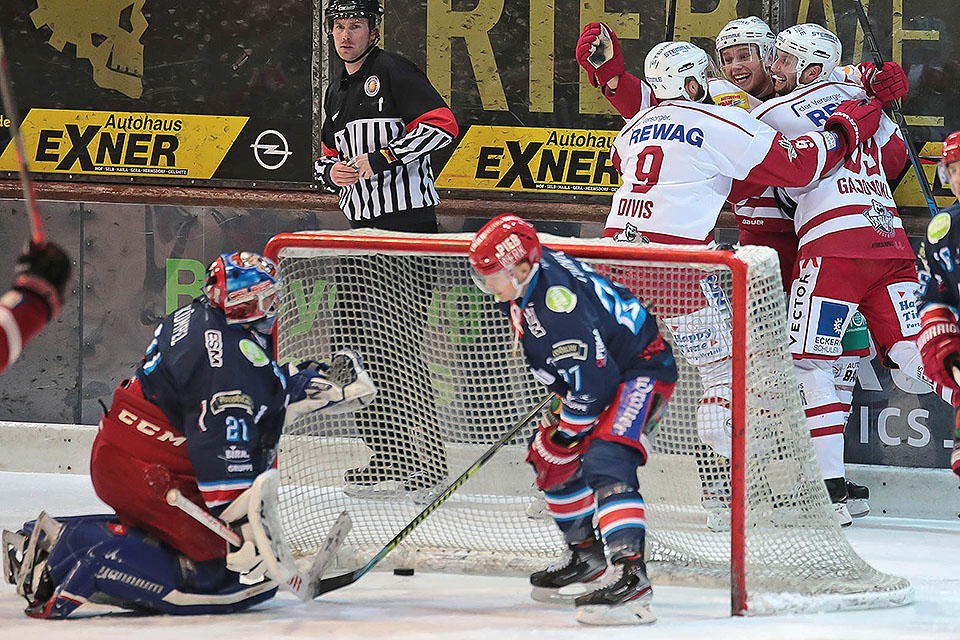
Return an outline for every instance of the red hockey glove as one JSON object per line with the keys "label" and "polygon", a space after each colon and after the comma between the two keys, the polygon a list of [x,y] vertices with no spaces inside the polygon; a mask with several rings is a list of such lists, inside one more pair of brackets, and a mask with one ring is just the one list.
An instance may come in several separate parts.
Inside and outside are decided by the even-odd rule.
{"label": "red hockey glove", "polygon": [[624,73],[624,62],[616,34],[603,23],[591,23],[586,25],[580,35],[576,49],[576,58],[581,67],[586,71],[590,82],[595,87],[603,87],[611,78],[619,76]]}
{"label": "red hockey glove", "polygon": [[847,144],[847,156],[862,143],[872,137],[877,132],[883,112],[879,101],[875,100],[865,101],[848,100],[840,103],[835,112],[826,121],[823,128],[827,131],[833,131],[844,137]]}
{"label": "red hockey glove", "polygon": [[859,65],[863,85],[867,94],[880,100],[886,105],[896,99],[901,99],[907,95],[909,87],[905,72],[899,64],[891,61],[886,63],[879,70],[872,62],[864,62]]}
{"label": "red hockey glove", "polygon": [[51,243],[36,244],[31,242],[29,248],[20,255],[17,261],[16,272],[13,289],[40,297],[47,306],[49,319],[55,318],[59,313],[66,283],[71,271],[70,260],[61,248]]}
{"label": "red hockey glove", "polygon": [[586,450],[588,439],[579,439],[568,445],[561,444],[553,440],[556,433],[556,427],[552,425],[541,423],[537,433],[530,444],[526,461],[532,465],[537,473],[536,484],[542,491],[563,484],[574,475],[579,465],[581,454]]}
{"label": "red hockey glove", "polygon": [[936,383],[954,390],[960,390],[960,386],[953,376],[953,368],[960,365],[960,329],[957,324],[957,318],[951,310],[941,306],[925,308],[921,314],[921,330],[917,338],[917,344],[921,353],[925,375]]}

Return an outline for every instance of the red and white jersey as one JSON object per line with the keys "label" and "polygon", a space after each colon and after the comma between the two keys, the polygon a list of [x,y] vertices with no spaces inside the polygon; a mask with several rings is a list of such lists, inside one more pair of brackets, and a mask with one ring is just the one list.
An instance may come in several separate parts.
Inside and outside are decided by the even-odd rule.
{"label": "red and white jersey", "polygon": [[[794,232],[794,220],[779,208],[775,199],[774,189],[770,188],[762,194],[732,204],[733,211],[739,228],[744,231],[762,233],[771,232],[775,233]],[[852,66],[837,67],[830,76],[830,81],[861,83],[860,67]],[[787,136],[796,135],[806,132],[809,128],[799,132],[791,132],[783,131]],[[751,106],[750,110],[762,103],[757,100],[757,105]]]}
{"label": "red and white jersey", "polygon": [[[799,257],[832,256],[878,258],[913,258],[913,253],[907,241],[885,173],[885,167],[896,165],[902,168],[904,144],[896,126],[887,116],[882,116],[880,127],[876,135],[853,152],[850,157],[829,176],[807,187],[782,190],[796,205],[794,224],[799,240]],[[860,85],[854,82],[828,80],[799,89],[787,95],[769,100],[753,112],[753,116],[789,137],[814,129],[819,129],[842,101],[867,97]]]}
{"label": "red and white jersey", "polygon": [[[619,83],[615,93],[610,94],[605,90],[603,94],[626,121],[631,119],[639,112],[654,106],[659,103],[648,83],[625,71],[619,78]],[[711,78],[708,81],[710,96],[714,104],[721,106],[734,106],[749,110],[759,106],[762,102],[725,79]]]}
{"label": "red and white jersey", "polygon": [[611,150],[612,161],[624,180],[615,194],[603,236],[643,241],[682,243],[709,243],[719,213],[726,199],[742,199],[759,192],[755,185],[806,186],[842,159],[842,146],[833,133],[815,132],[791,141],[742,110],[680,100],[670,100],[639,113],[627,123],[614,140]]}
{"label": "red and white jersey", "polygon": [[10,290],[0,298],[0,374],[4,373],[8,366],[14,363],[19,356],[23,347],[42,330],[48,319],[48,309],[40,297],[32,294],[23,294],[18,291]]}

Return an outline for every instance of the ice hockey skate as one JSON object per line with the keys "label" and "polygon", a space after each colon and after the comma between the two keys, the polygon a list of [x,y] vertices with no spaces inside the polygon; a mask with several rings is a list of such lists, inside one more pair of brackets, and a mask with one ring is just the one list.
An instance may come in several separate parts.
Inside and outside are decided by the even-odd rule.
{"label": "ice hockey skate", "polygon": [[701,497],[701,506],[707,513],[707,527],[713,532],[724,532],[730,530],[730,510],[729,506],[730,492],[729,480],[725,479],[710,482],[702,481],[703,493]]}
{"label": "ice hockey skate", "polygon": [[575,600],[578,621],[584,624],[597,625],[615,625],[648,624],[655,622],[657,618],[649,607],[653,597],[652,588],[645,571],[645,565],[641,557],[625,558],[614,563],[612,569],[603,581],[604,585],[600,588]]}
{"label": "ice hockey skate", "polygon": [[870,511],[868,500],[870,496],[870,492],[868,487],[846,480],[847,496],[846,506],[852,518],[859,518],[868,515]]}
{"label": "ice hockey skate", "polygon": [[829,497],[835,512],[835,516],[838,523],[841,527],[846,527],[852,525],[852,517],[847,505],[848,493],[845,478],[832,478],[824,480],[828,491]]}
{"label": "ice hockey skate", "polygon": [[7,582],[16,586],[16,592],[29,601],[28,613],[34,606],[42,606],[52,595],[53,585],[46,570],[47,557],[57,540],[62,529],[62,525],[44,512],[41,512],[28,535],[3,530],[3,564],[4,576]]}
{"label": "ice hockey skate", "polygon": [[531,597],[538,602],[571,604],[579,597],[589,593],[608,568],[602,542],[596,539],[592,539],[583,543],[570,545],[558,561],[543,570],[535,572],[529,577],[532,586]]}

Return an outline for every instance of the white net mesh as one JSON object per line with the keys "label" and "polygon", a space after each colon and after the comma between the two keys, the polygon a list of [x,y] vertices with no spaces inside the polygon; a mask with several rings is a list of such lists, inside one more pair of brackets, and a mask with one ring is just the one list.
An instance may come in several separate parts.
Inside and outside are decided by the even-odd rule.
{"label": "white net mesh", "polygon": [[[544,396],[544,388],[531,377],[520,352],[514,352],[509,322],[472,283],[466,253],[468,236],[420,236],[421,246],[390,253],[340,241],[335,249],[314,238],[304,247],[282,246],[294,233],[274,239],[285,284],[277,331],[280,362],[327,358],[339,348],[359,351],[381,394],[370,407],[353,415],[302,418],[281,439],[280,466],[283,477],[281,508],[290,541],[300,554],[315,550],[342,509],[350,510],[355,525],[338,560],[342,569],[354,569],[368,560],[423,509],[447,483],[461,474]],[[736,253],[748,266],[746,345],[731,345],[746,354],[745,567],[750,613],[903,605],[913,597],[908,581],[876,571],[855,554],[836,524],[804,423],[786,344],[786,312],[775,253],[750,246]],[[698,437],[697,410],[704,388],[697,368],[688,364],[674,344],[681,375],[646,467],[639,469],[640,489],[647,506],[647,552],[654,583],[669,580],[730,587],[729,464]],[[523,461],[532,423],[404,540],[382,565],[520,574],[544,567],[565,545],[532,484],[534,474]],[[544,238],[630,288],[656,310],[666,339],[673,335],[662,319],[681,317],[705,306],[703,278],[710,276],[732,302],[730,269],[696,262],[703,249],[684,251],[684,260],[656,261],[640,246],[629,260],[611,258],[606,241]],[[730,332],[713,332],[709,340],[731,344]],[[359,239],[387,237],[374,232],[346,234]]]}

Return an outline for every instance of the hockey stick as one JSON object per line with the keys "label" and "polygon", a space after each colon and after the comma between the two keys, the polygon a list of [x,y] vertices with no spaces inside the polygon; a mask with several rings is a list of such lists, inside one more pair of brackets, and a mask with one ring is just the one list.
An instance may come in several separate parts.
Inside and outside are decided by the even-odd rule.
{"label": "hockey stick", "polygon": [[348,573],[320,580],[317,584],[312,596],[314,598],[326,593],[354,583],[367,573],[435,510],[472,476],[498,451],[528,424],[554,397],[554,393],[550,393],[493,445],[408,524],[370,560],[360,568]]}
{"label": "hockey stick", "polygon": [[[931,215],[935,216],[940,212],[933,197],[932,190],[921,165],[920,159],[902,113],[899,99],[894,99],[890,104],[894,118],[903,135],[910,160],[919,182],[921,190]],[[878,73],[882,68],[885,62],[879,49],[865,9],[861,0],[854,0],[857,10],[857,16],[864,33],[864,39],[871,51]]]}
{"label": "hockey stick", "polygon": [[[344,510],[330,530],[321,550],[313,557],[310,568],[305,572],[296,571],[283,586],[303,601],[309,600],[320,582],[323,573],[330,563],[352,526],[352,522],[348,513]],[[171,489],[166,496],[167,503],[178,508],[234,546],[239,548],[243,543],[241,536],[225,522],[186,498],[176,489]]]}
{"label": "hockey stick", "polygon": [[33,185],[30,175],[26,152],[19,126],[20,122],[13,94],[7,58],[2,39],[0,36],[0,96],[10,132],[15,148],[21,185],[30,215],[32,243],[37,244],[44,244],[44,235]]}

